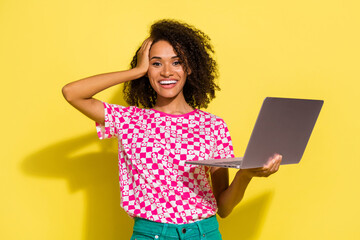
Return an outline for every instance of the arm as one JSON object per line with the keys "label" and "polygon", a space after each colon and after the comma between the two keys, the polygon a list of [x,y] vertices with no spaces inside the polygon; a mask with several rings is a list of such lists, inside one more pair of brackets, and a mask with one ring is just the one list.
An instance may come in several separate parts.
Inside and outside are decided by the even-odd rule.
{"label": "arm", "polygon": [[270,158],[265,166],[261,168],[247,169],[241,169],[236,173],[235,177],[229,187],[228,178],[228,168],[223,168],[213,167],[211,170],[211,175],[214,195],[217,201],[218,209],[218,215],[223,218],[229,215],[233,209],[243,198],[246,189],[248,185],[253,177],[267,177],[274,173],[278,171],[281,162],[282,156],[277,154]]}
{"label": "arm", "polygon": [[151,39],[146,39],[143,43],[138,53],[138,60],[137,65],[135,68],[125,71],[115,72],[102,74],[93,76],[69,83],[62,88],[62,92],[66,100],[74,107],[88,117],[101,124],[104,124],[104,110],[102,102],[93,98],[94,95],[112,86],[132,80],[139,78],[145,75],[148,69],[149,63],[148,54],[149,56],[149,50],[152,42]]}

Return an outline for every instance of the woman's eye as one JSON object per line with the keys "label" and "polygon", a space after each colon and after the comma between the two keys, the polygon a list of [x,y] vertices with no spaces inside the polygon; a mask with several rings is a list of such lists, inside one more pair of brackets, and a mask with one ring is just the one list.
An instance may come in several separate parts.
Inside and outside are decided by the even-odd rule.
{"label": "woman's eye", "polygon": [[182,63],[180,61],[177,61],[173,62],[173,65],[180,65]]}
{"label": "woman's eye", "polygon": [[155,62],[151,64],[154,66],[158,66],[162,65],[158,62]]}

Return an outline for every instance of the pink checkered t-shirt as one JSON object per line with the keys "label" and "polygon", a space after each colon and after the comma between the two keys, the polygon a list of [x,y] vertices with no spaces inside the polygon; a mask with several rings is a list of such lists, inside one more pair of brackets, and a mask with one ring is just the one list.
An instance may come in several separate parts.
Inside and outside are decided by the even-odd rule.
{"label": "pink checkered t-shirt", "polygon": [[97,131],[100,139],[117,137],[119,144],[119,175],[121,198],[121,205],[131,217],[139,217],[158,222],[180,224],[189,223],[204,219],[216,214],[217,206],[209,180],[210,168],[185,164],[186,161],[216,158],[225,158],[234,157],[230,134],[224,121],[219,117],[197,109],[184,115],[171,115],[151,109],[143,109],[132,106],[128,107],[104,103],[105,111],[105,126],[101,126],[97,123]]}

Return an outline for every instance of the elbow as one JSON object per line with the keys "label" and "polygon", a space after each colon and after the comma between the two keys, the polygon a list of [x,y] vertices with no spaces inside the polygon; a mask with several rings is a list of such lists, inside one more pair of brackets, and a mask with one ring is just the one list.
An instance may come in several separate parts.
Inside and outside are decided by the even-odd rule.
{"label": "elbow", "polygon": [[65,85],[62,89],[62,94],[67,101],[70,102],[73,100],[73,96],[71,88],[71,85],[70,87],[68,83],[67,85]]}
{"label": "elbow", "polygon": [[218,209],[218,212],[217,213],[220,218],[225,218],[230,215],[230,214],[232,211],[233,210]]}

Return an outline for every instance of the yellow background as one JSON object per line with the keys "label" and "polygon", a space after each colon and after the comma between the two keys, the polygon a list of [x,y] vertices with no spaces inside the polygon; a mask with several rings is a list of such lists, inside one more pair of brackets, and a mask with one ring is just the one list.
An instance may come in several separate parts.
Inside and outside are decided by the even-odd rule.
{"label": "yellow background", "polygon": [[[148,29],[153,21],[163,18],[181,19],[200,28],[212,38],[220,68],[219,83],[222,89],[207,110],[225,119],[231,132],[236,157],[243,154],[262,101],[267,96],[324,99],[325,103],[300,165],[283,166],[277,174],[266,179],[256,179],[251,182],[243,201],[228,218],[219,220],[224,239],[360,239],[359,217],[360,211],[359,108],[359,102],[360,8],[357,0],[277,0],[235,1],[184,0],[180,1],[52,0],[1,0],[0,5],[1,132],[0,199],[0,239],[32,240],[85,239],[130,239],[132,222],[119,206],[119,195],[115,141],[98,141],[95,133],[94,124],[68,105],[61,95],[61,87],[69,82],[95,74],[127,69],[134,52],[148,33]],[[99,94],[98,98],[108,102],[124,104],[120,88],[116,87]]]}

